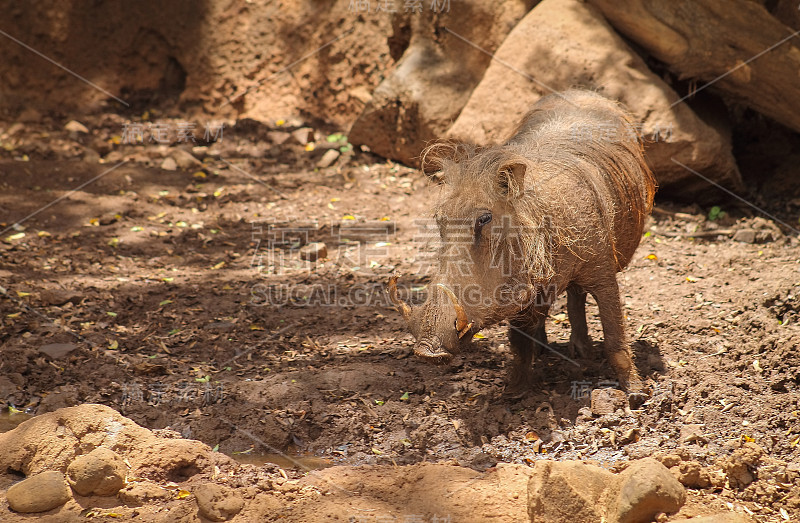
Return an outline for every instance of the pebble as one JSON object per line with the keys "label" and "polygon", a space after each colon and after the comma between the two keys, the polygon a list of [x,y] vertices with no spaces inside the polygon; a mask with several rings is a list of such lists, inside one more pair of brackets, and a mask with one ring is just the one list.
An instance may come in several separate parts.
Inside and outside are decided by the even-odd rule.
{"label": "pebble", "polygon": [[752,229],[741,229],[734,232],[733,240],[736,241],[752,244],[756,242],[756,231]]}
{"label": "pebble", "polygon": [[297,143],[301,145],[305,145],[314,140],[314,133],[313,129],[307,127],[303,127],[292,132],[291,134],[294,139]]}
{"label": "pebble", "polygon": [[85,126],[79,122],[74,120],[72,120],[66,124],[64,128],[66,131],[79,133],[88,134],[89,130]]}
{"label": "pebble", "polygon": [[48,471],[30,477],[10,487],[6,494],[7,500],[10,508],[18,512],[29,513],[45,512],[61,506],[69,500],[71,496],[63,473],[56,471]]}
{"label": "pebble", "polygon": [[197,169],[203,167],[203,163],[187,150],[176,148],[170,152],[170,157],[173,158],[179,168],[183,170]]}
{"label": "pebble", "polygon": [[176,161],[171,157],[166,157],[168,158],[164,159],[161,165],[161,169],[169,171],[176,171],[178,166]]}
{"label": "pebble", "polygon": [[328,254],[327,247],[323,242],[314,242],[308,244],[300,249],[299,253],[302,260],[314,262],[321,258],[326,258]]}
{"label": "pebble", "polygon": [[338,150],[334,149],[330,149],[324,153],[324,154],[317,163],[316,166],[319,168],[326,168],[332,165],[338,159],[340,154]]}

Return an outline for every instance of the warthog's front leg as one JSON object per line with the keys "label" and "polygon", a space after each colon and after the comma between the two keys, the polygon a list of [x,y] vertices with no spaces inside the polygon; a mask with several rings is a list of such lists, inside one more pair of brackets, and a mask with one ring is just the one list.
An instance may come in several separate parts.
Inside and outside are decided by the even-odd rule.
{"label": "warthog's front leg", "polygon": [[532,383],[532,364],[535,357],[540,353],[540,349],[543,345],[547,345],[547,339],[545,329],[545,319],[548,311],[530,308],[510,320],[509,333],[510,348],[514,356],[513,366],[510,372],[509,385],[509,390],[520,391],[529,388]]}
{"label": "warthog's front leg", "polygon": [[577,283],[571,283],[567,288],[567,302],[568,316],[571,328],[570,338],[568,347],[569,355],[573,358],[578,357],[585,358],[589,356],[592,347],[592,343],[588,333],[585,308],[586,300],[586,293]]}
{"label": "warthog's front leg", "polygon": [[619,289],[615,273],[604,278],[600,284],[589,290],[596,301],[598,306],[604,335],[604,341],[603,348],[610,363],[615,370],[619,381],[622,388],[631,393],[638,393],[643,392],[643,384],[634,363],[631,349],[625,333],[624,318],[619,296]]}

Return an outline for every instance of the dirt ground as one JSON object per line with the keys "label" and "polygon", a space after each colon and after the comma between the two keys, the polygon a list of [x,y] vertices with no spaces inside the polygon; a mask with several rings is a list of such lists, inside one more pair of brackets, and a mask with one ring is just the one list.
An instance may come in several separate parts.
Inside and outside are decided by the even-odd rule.
{"label": "dirt ground", "polygon": [[[286,136],[299,122],[277,122],[271,128],[245,120],[195,155],[206,160],[170,172],[159,167],[178,146],[120,143],[124,117],[101,114],[83,121],[90,133],[63,131],[64,121],[51,119],[15,127],[0,123],[0,284],[0,402],[33,415],[81,403],[106,404],[149,429],[170,429],[248,463],[278,462],[294,477],[331,465],[404,465],[432,462],[456,463],[482,474],[499,462],[526,465],[538,459],[583,459],[609,466],[632,458],[674,453],[712,468],[742,442],[754,442],[766,452],[764,460],[797,471],[800,460],[800,315],[800,244],[745,205],[723,204],[721,211],[660,201],[632,265],[619,276],[638,365],[652,393],[640,410],[592,416],[588,392],[614,380],[598,346],[602,338],[596,307],[589,306],[590,331],[598,349],[596,359],[569,362],[554,353],[544,353],[536,364],[539,385],[522,395],[505,394],[506,369],[511,359],[504,325],[486,330],[450,366],[436,367],[414,358],[403,320],[389,305],[383,287],[391,273],[403,274],[404,294],[421,301],[431,258],[427,214],[439,189],[418,172],[346,147],[333,167],[314,167],[327,148],[340,145],[334,129],[322,129],[312,151]],[[747,512],[760,522],[800,518],[800,495],[790,486],[765,474],[746,485],[692,489],[689,506],[698,514],[721,509]],[[554,348],[564,352],[570,333],[563,296],[552,310],[547,332]],[[787,223],[796,224],[800,200],[776,198],[765,209]],[[325,242],[328,255],[316,262],[302,261],[298,250],[309,242]],[[732,240],[731,236],[744,229],[755,229],[757,244]],[[287,453],[296,463],[273,455]],[[159,119],[174,128],[178,120]]]}

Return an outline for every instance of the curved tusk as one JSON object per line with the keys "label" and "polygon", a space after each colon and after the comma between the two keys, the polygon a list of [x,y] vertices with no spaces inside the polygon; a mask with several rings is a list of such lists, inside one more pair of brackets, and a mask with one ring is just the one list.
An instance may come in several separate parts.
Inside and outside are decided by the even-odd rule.
{"label": "curved tusk", "polygon": [[441,288],[449,298],[455,310],[457,317],[455,327],[458,332],[458,337],[461,338],[472,328],[474,322],[470,322],[464,310],[459,303],[457,298],[453,292],[444,284],[440,283],[436,285]]}
{"label": "curved tusk", "polygon": [[392,275],[388,283],[388,291],[390,299],[397,309],[397,310],[401,312],[405,320],[409,323],[411,315],[411,307],[398,297],[397,284],[398,275]]}

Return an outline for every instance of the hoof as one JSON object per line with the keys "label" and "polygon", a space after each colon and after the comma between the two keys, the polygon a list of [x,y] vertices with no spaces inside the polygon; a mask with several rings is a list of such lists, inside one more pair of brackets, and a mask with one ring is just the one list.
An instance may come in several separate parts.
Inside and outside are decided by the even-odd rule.
{"label": "hoof", "polygon": [[589,359],[592,353],[592,342],[588,337],[584,339],[577,338],[573,339],[571,336],[568,346],[568,353],[570,357],[574,358]]}

